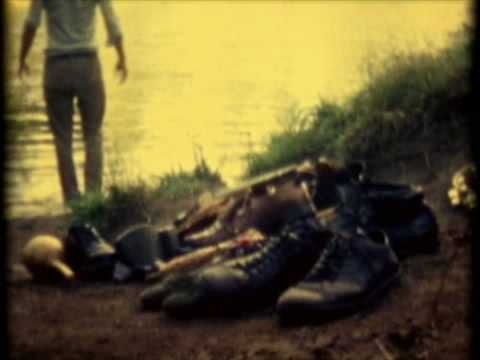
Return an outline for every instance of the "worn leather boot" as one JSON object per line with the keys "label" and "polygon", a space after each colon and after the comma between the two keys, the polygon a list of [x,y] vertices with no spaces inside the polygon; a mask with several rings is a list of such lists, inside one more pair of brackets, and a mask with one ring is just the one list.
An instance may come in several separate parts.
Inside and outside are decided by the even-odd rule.
{"label": "worn leather boot", "polygon": [[397,258],[389,246],[385,238],[379,232],[375,241],[370,238],[358,235],[347,238],[336,236],[329,241],[320,257],[305,279],[287,290],[279,299],[277,303],[277,309],[282,323],[286,324],[310,322],[321,322],[344,316],[360,310],[371,302],[379,298],[381,294],[398,276],[399,265]]}
{"label": "worn leather boot", "polygon": [[435,217],[431,209],[427,205],[423,205],[413,210],[411,215],[402,219],[395,223],[387,223],[375,222],[367,224],[364,228],[366,233],[380,230],[387,233],[391,247],[401,261],[402,260],[412,255],[431,254],[438,252],[440,244],[438,237],[438,225]]}
{"label": "worn leather boot", "polygon": [[206,267],[192,273],[170,277],[166,279],[161,283],[147,290],[140,296],[144,309],[158,309],[162,307],[166,312],[175,317],[189,317],[195,315],[218,314],[232,314],[260,308],[274,304],[279,295],[287,288],[304,277],[318,257],[326,241],[332,234],[319,226],[315,219],[311,218],[288,225],[277,235],[271,237],[262,249],[252,254],[227,261],[223,263]]}
{"label": "worn leather boot", "polygon": [[434,215],[429,206],[424,203],[422,192],[408,185],[402,185],[367,182],[369,183],[346,183],[337,187],[338,201],[337,213],[338,217],[332,231],[337,232],[349,228],[349,234],[355,234],[358,228],[363,229],[365,233],[383,232],[387,234],[391,247],[400,260],[412,255],[434,253],[439,249],[438,232],[438,226]]}
{"label": "worn leather boot", "polygon": [[116,254],[114,248],[102,238],[95,228],[88,224],[70,225],[67,236],[64,241],[66,262],[73,268],[79,279],[90,281],[108,281],[112,280],[113,270],[116,259]]}

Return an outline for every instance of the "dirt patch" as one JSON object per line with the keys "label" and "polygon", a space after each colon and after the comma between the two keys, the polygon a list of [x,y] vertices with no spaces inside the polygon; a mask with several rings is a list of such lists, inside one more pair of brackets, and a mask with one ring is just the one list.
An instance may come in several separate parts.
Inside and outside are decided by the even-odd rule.
{"label": "dirt patch", "polygon": [[[469,359],[472,319],[469,312],[471,235],[467,217],[463,213],[452,211],[446,202],[446,188],[449,176],[446,171],[441,174],[416,173],[425,189],[427,199],[434,208],[439,220],[441,248],[437,255],[412,258],[402,264],[401,281],[378,304],[353,316],[317,326],[281,327],[273,309],[237,318],[179,321],[168,318],[162,313],[147,313],[139,311],[138,296],[146,285],[80,285],[65,287],[41,286],[26,280],[17,280],[9,284],[9,337],[12,359],[29,359],[38,357],[52,359],[203,359],[390,359]],[[30,237],[41,232],[63,235],[67,226],[65,217],[11,220],[8,224],[11,263],[18,261],[19,250]]]}
{"label": "dirt patch", "polygon": [[446,234],[442,234],[442,254],[414,259],[405,264],[401,284],[392,290],[380,304],[352,317],[319,326],[284,328],[279,325],[274,312],[269,311],[240,318],[182,321],[175,321],[160,313],[145,313],[138,310],[138,294],[144,289],[141,285],[111,286],[52,287],[35,285],[28,282],[12,284],[9,289],[10,304],[9,321],[12,359],[29,359],[40,355],[44,358],[83,359],[111,358],[116,359],[290,359],[381,359],[383,355],[378,346],[378,341],[396,359],[468,359],[471,324],[467,309],[469,289],[469,247],[464,248],[451,267],[443,291],[440,295],[436,314],[434,318],[432,306],[440,285],[452,246]]}

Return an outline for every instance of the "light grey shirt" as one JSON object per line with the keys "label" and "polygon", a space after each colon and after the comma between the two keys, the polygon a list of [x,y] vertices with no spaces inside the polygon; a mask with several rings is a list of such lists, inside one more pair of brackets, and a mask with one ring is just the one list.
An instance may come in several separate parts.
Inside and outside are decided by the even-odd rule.
{"label": "light grey shirt", "polygon": [[47,30],[47,55],[65,54],[83,51],[96,51],[95,33],[96,6],[99,6],[104,19],[108,35],[108,44],[110,45],[122,38],[122,34],[117,17],[113,9],[111,0],[31,0],[29,11],[25,21],[25,25],[36,28],[40,25],[42,16],[42,10],[46,10]]}

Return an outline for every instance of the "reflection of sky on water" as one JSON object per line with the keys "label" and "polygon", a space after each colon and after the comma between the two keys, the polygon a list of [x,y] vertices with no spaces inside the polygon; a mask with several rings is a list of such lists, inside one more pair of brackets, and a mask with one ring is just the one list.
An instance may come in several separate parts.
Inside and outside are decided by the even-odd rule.
{"label": "reflection of sky on water", "polygon": [[[244,168],[239,159],[250,147],[258,148],[268,134],[279,126],[277,120],[291,105],[308,106],[316,103],[320,97],[341,99],[359,87],[362,79],[360,69],[366,57],[380,55],[393,49],[432,49],[445,43],[448,32],[456,30],[465,18],[466,2],[441,1],[383,2],[334,1],[318,2],[187,2],[126,0],[114,3],[124,31],[130,74],[128,82],[120,86],[113,71],[116,59],[114,51],[104,47],[105,33],[101,22],[98,36],[108,97],[104,134],[106,138],[106,161],[114,165],[125,164],[124,174],[148,178],[177,168],[191,169],[195,161],[194,150],[199,146],[210,165],[231,181]],[[22,149],[28,158],[25,163],[36,170],[18,184],[25,199],[36,200],[43,198],[59,200],[60,191],[54,167],[53,146],[31,144]],[[18,50],[20,29],[25,8],[18,8],[15,16],[9,15],[12,32],[11,53],[14,57]],[[39,76],[28,79],[34,101],[42,103],[41,80]],[[30,65],[40,74],[43,65],[40,54],[44,41],[43,28],[35,45],[38,60]],[[34,135],[35,140],[45,140],[49,137],[44,132]],[[36,171],[42,169],[52,169],[50,178]],[[83,153],[76,151],[76,161],[83,161]]]}

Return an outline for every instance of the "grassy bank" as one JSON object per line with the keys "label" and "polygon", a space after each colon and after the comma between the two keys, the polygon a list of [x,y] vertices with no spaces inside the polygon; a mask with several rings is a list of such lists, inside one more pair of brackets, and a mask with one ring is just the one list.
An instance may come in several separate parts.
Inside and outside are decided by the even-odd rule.
{"label": "grassy bank", "polygon": [[451,35],[450,43],[442,50],[418,53],[394,52],[380,59],[367,59],[365,69],[366,81],[362,89],[342,103],[324,100],[311,109],[298,109],[289,113],[290,117],[282,131],[272,134],[268,140],[264,151],[250,154],[246,157],[248,165],[246,176],[255,176],[309,157],[324,155],[342,160],[389,161],[410,151],[430,152],[442,145],[449,145],[466,139],[467,112],[466,101],[469,91],[470,51],[473,29],[465,25],[463,29]]}
{"label": "grassy bank", "polygon": [[[246,154],[247,170],[244,176],[248,178],[312,157],[325,156],[344,161],[358,160],[370,163],[389,163],[406,156],[424,157],[428,161],[430,153],[453,150],[457,144],[467,142],[467,97],[469,92],[470,46],[472,38],[472,29],[466,26],[452,35],[449,45],[441,50],[419,53],[395,52],[379,59],[369,59],[365,65],[366,81],[362,89],[342,103],[322,100],[311,109],[289,109],[283,130],[270,136],[264,151]],[[209,168],[201,155],[193,172],[180,171],[164,174],[153,186],[140,182],[114,185],[101,194],[90,194],[77,203],[72,204],[73,221],[89,222],[98,227],[101,232],[109,233],[130,223],[148,221],[159,204],[169,204],[166,209],[186,199],[193,199],[204,191],[223,184],[220,175]],[[161,216],[168,210],[164,209],[155,215]]]}

